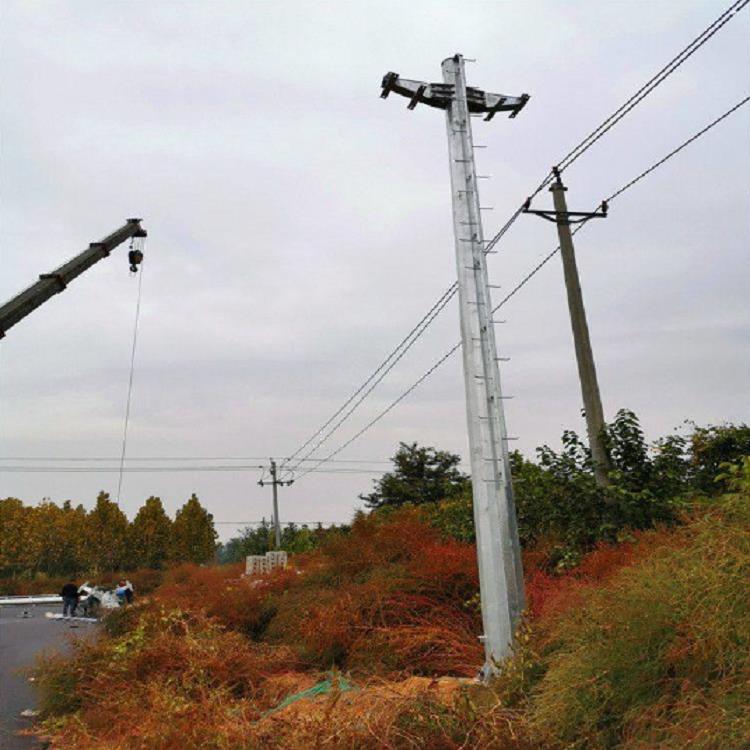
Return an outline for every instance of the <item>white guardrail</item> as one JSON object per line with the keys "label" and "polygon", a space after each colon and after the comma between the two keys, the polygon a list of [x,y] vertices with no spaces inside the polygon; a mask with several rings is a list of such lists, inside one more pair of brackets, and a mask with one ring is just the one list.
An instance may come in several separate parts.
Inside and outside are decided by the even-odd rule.
{"label": "white guardrail", "polygon": [[62,603],[62,597],[58,595],[46,594],[48,595],[4,596],[0,597],[0,605],[22,605]]}

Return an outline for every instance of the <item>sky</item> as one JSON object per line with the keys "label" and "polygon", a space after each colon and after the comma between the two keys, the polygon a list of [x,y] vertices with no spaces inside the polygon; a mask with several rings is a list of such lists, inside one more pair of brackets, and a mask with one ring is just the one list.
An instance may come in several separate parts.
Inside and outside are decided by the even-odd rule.
{"label": "sky", "polygon": [[[439,82],[441,60],[459,51],[467,57],[468,83],[500,94],[532,96],[517,119],[473,120],[479,171],[493,177],[481,183],[486,235],[490,237],[561,158],[729,6],[728,0],[532,0],[428,2],[116,2],[4,0],[0,13],[0,300],[5,300],[135,215],[148,231],[127,448],[128,458],[223,457],[281,458],[294,452],[373,371],[456,278],[444,114],[423,105],[410,112],[401,97],[379,98],[380,78],[390,70],[408,78]],[[650,440],[680,428],[686,418],[701,424],[750,421],[749,104],[613,203],[608,219],[591,222],[575,241],[606,417],[623,407],[636,411]],[[0,464],[18,466],[21,458],[83,458],[120,456],[138,282],[128,271],[123,246],[9,331],[0,348]],[[565,173],[570,210],[588,210],[750,92],[750,7],[742,12]],[[560,261],[556,257],[504,308],[498,334],[504,391],[509,432],[528,456],[541,444],[558,445],[563,429],[585,430]],[[338,458],[385,462],[404,440],[468,455],[460,356],[455,356]],[[130,517],[150,494],[159,495],[171,514],[195,491],[220,524],[222,539],[271,513],[271,493],[255,471],[125,473],[120,504]],[[280,520],[346,522],[387,463],[368,463],[371,473],[310,474],[280,491]],[[325,455],[354,434],[420,376],[459,338],[456,300],[317,455]],[[496,300],[557,244],[554,225],[526,215],[514,223],[488,263]],[[93,503],[99,490],[117,493],[117,473],[0,473],[0,497]],[[546,191],[535,198],[536,208],[552,204]]]}

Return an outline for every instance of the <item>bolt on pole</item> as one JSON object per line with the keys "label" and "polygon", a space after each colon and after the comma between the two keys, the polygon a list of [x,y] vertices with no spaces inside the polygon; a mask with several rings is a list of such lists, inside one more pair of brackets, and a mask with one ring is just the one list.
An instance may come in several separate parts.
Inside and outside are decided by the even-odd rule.
{"label": "bolt on pole", "polygon": [[527,213],[533,213],[556,223],[557,228],[577,364],[595,480],[598,486],[605,487],[611,483],[608,474],[611,467],[604,443],[605,421],[585,310],[570,224],[583,222],[593,218],[606,218],[608,205],[604,202],[599,210],[594,212],[572,212],[568,210],[565,194],[567,190],[560,177],[559,171],[554,168],[555,180],[550,188],[553,196],[554,211],[530,211],[530,198],[523,209]]}
{"label": "bolt on pole", "polygon": [[497,673],[499,662],[509,654],[515,630],[524,606],[523,576],[508,452],[507,437],[488,279],[472,137],[471,114],[484,113],[489,121],[498,112],[509,111],[514,117],[526,103],[528,96],[510,97],[490,93],[466,86],[463,56],[456,55],[442,62],[443,84],[404,80],[394,73],[386,74],[382,85],[384,98],[392,91],[410,98],[409,110],[421,103],[445,110],[448,137],[465,388],[471,466],[474,518],[478,555],[485,661],[481,674],[486,679]]}

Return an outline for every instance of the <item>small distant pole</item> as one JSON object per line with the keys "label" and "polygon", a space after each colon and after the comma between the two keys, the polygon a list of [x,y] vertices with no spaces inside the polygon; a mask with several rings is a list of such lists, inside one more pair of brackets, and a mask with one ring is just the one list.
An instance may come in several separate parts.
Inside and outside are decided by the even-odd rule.
{"label": "small distant pole", "polygon": [[605,424],[603,410],[576,260],[570,225],[607,216],[608,205],[605,201],[596,212],[568,212],[565,194],[567,188],[563,185],[558,168],[553,168],[555,180],[549,190],[553,193],[554,211],[530,210],[530,198],[526,202],[523,212],[534,214],[556,223],[557,227],[570,317],[586,421],[595,479],[598,486],[605,487],[610,484],[608,473],[611,467],[603,442]]}
{"label": "small distant pole", "polygon": [[294,480],[292,479],[284,481],[277,478],[277,465],[274,459],[270,458],[270,468],[271,482],[264,482],[262,479],[257,483],[262,487],[269,483],[272,487],[274,527],[275,541],[274,549],[278,550],[281,546],[281,527],[279,518],[278,503],[278,487],[286,485],[288,486],[292,484]]}

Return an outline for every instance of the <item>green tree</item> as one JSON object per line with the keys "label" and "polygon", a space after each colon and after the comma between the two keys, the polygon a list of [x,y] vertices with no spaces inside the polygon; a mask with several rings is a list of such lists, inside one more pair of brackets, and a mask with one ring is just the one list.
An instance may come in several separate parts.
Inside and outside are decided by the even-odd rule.
{"label": "green tree", "polygon": [[33,527],[32,546],[35,561],[34,566],[36,570],[52,575],[72,575],[84,569],[87,563],[87,515],[83,506],[73,507],[71,501],[65,501],[61,507],[50,501],[44,501],[31,509],[31,514]]}
{"label": "green tree", "polygon": [[695,427],[690,438],[690,481],[694,488],[707,494],[714,494],[726,491],[727,486],[725,477],[717,482],[715,478],[721,473],[721,465],[727,463],[741,465],[744,457],[750,456],[750,425],[742,423],[738,425],[730,424],[702,427]]}
{"label": "green tree", "polygon": [[33,536],[32,509],[24,505],[22,501],[15,498],[9,497],[0,500],[0,571],[4,575],[15,575],[29,570],[33,563]]}
{"label": "green tree", "polygon": [[395,507],[407,504],[419,505],[453,498],[462,494],[469,484],[469,478],[456,468],[461,461],[458,455],[428,447],[419,447],[417,443],[407,444],[402,442],[397,452],[393,458],[394,470],[386,473],[379,479],[374,481],[375,488],[371,493],[359,496],[369,508]]}
{"label": "green tree", "polygon": [[98,495],[95,507],[88,515],[86,526],[86,534],[88,549],[88,562],[90,567],[99,571],[112,571],[120,569],[126,564],[128,556],[128,538],[129,526],[128,519],[115,502],[111,501],[109,494],[102,491]]}
{"label": "green tree", "polygon": [[177,511],[172,530],[172,558],[177,561],[187,561],[197,563],[204,563],[213,559],[216,549],[216,542],[217,534],[214,528],[212,515],[202,506],[194,493],[189,500]]}
{"label": "green tree", "polygon": [[140,567],[161,568],[169,555],[172,539],[172,522],[164,510],[161,499],[151,495],[138,511],[129,529],[129,552],[131,564]]}

